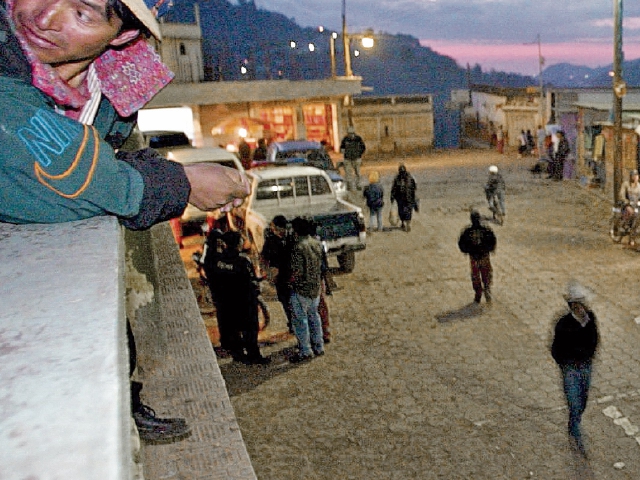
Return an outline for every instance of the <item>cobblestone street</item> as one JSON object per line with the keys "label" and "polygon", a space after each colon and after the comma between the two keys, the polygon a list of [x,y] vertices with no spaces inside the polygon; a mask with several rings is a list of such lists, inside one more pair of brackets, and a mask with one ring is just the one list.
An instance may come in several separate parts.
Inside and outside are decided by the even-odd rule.
{"label": "cobblestone street", "polygon": [[[269,367],[247,367],[222,358],[219,362],[256,474],[260,480],[317,479],[565,479],[569,478],[632,479],[640,474],[640,379],[640,326],[633,320],[640,315],[638,291],[638,251],[612,243],[607,234],[610,199],[572,183],[533,178],[527,168],[534,162],[479,150],[441,153],[404,161],[417,180],[421,207],[408,234],[396,228],[369,236],[367,250],[358,254],[354,273],[335,276],[340,288],[330,299],[333,339],[324,357],[296,367],[284,361],[282,350],[294,342],[279,341],[264,348],[274,361]],[[566,435],[566,412],[558,371],[549,354],[552,319],[564,306],[562,294],[569,278],[580,280],[594,291],[593,308],[599,320],[601,340],[588,407],[582,423],[587,437],[588,459],[585,463],[571,454]],[[507,214],[504,226],[492,225],[499,242],[494,258],[494,305],[474,307],[467,258],[457,250],[457,236],[469,222],[469,207],[477,207],[488,217],[482,186],[490,163],[497,163],[507,182]],[[365,171],[379,169],[386,194],[385,221],[389,209],[388,192],[399,161],[366,165]],[[275,334],[286,328],[279,303],[269,302],[275,318],[267,331]]]}

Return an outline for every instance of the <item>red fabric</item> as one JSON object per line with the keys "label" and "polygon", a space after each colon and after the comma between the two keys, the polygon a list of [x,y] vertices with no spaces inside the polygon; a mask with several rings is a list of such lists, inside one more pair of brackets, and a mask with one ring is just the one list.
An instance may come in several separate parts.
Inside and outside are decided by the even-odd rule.
{"label": "red fabric", "polygon": [[[173,73],[161,61],[160,57],[146,40],[141,36],[120,50],[108,49],[94,63],[101,90],[121,116],[128,117],[140,109],[173,79]],[[24,39],[17,35],[22,47],[30,62],[32,70],[32,84],[37,88],[54,99],[57,105],[67,109],[67,115],[77,119],[85,104],[89,101],[91,95],[84,81],[80,88],[74,88],[64,81],[50,65],[42,64],[30,50]],[[12,0],[7,0],[7,9],[11,15]]]}

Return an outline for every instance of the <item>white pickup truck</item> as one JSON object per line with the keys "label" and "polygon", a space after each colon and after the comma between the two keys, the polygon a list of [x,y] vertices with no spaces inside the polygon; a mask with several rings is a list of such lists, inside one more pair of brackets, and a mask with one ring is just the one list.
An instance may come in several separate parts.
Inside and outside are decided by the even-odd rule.
{"label": "white pickup truck", "polygon": [[366,233],[363,213],[361,208],[337,197],[330,178],[323,170],[308,166],[286,166],[251,169],[247,173],[252,183],[252,192],[248,200],[243,204],[245,227],[248,236],[258,252],[262,250],[265,230],[276,215],[284,215],[289,221],[298,216],[311,217],[317,224],[317,232],[329,257],[336,254],[341,270],[347,273],[353,271],[355,264],[355,252],[366,248]]}

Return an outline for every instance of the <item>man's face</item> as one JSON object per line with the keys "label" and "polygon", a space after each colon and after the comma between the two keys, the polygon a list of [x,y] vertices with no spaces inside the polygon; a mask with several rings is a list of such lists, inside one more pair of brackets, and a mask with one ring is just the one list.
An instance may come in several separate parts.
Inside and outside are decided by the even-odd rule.
{"label": "man's face", "polygon": [[52,65],[64,78],[75,75],[99,56],[110,46],[122,45],[136,36],[131,32],[123,32],[119,34],[122,22],[118,16],[114,14],[108,19],[106,9],[106,0],[14,0],[12,17],[18,31],[41,62]]}

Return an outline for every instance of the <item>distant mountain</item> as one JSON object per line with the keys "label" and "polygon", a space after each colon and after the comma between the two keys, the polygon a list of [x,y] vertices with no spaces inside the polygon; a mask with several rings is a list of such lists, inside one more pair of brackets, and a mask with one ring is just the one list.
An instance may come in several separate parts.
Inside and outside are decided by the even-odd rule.
{"label": "distant mountain", "polygon": [[[549,67],[544,70],[542,75],[545,85],[567,88],[611,87],[611,79],[610,72],[614,69],[612,64],[603,67],[591,68],[583,66],[578,66],[566,63],[561,63]],[[640,87],[640,59],[630,61],[624,62],[622,66],[622,74],[628,86],[633,87]]]}
{"label": "distant mountain", "polygon": [[[203,33],[203,52],[206,80],[213,81],[249,79],[256,80],[284,78],[294,80],[329,78],[331,70],[329,31],[319,32],[317,28],[301,27],[294,20],[279,13],[257,8],[253,0],[239,0],[233,4],[226,0],[174,0],[174,7],[166,20],[172,22],[194,22],[194,4],[198,2]],[[352,71],[363,78],[363,84],[373,89],[365,95],[430,94],[434,96],[436,147],[456,145],[458,113],[448,111],[444,108],[452,89],[466,88],[470,84],[482,84],[503,87],[517,87],[538,86],[539,79],[533,77],[495,71],[483,72],[480,65],[460,66],[450,57],[436,53],[431,48],[420,45],[419,40],[408,35],[392,35],[377,31],[375,47],[370,50],[361,49],[361,56],[352,56]],[[543,73],[544,84],[562,87],[610,86],[609,68],[593,69],[565,64],[549,66]],[[629,85],[640,85],[640,60],[625,63],[625,78]],[[342,42],[340,36],[336,42],[336,63],[338,75],[344,75]],[[315,51],[309,51],[308,44],[315,45]],[[293,40],[296,48],[290,47]],[[247,70],[241,74],[241,67]]]}

